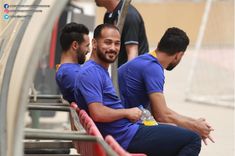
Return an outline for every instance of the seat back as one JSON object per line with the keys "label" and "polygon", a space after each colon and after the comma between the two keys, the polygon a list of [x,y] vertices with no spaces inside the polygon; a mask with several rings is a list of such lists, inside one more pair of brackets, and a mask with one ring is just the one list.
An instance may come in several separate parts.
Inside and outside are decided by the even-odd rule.
{"label": "seat back", "polygon": [[107,135],[105,138],[105,140],[108,144],[109,145],[110,145],[113,150],[120,156],[131,156],[131,154],[130,154],[123,149],[111,135]]}
{"label": "seat back", "polygon": [[69,113],[70,118],[71,130],[76,131],[84,131],[83,127],[80,122],[78,115],[78,114],[80,111],[80,110],[77,105],[77,104],[73,102],[72,104],[71,102],[70,109],[70,115]]}
{"label": "seat back", "polygon": [[[85,110],[79,109],[76,103],[72,103],[71,106],[77,110],[76,112],[77,112],[80,123],[89,135],[95,136],[99,138],[104,139],[97,127],[94,122],[90,117]],[[105,140],[111,147],[119,156],[147,156],[144,154],[131,154],[125,151],[111,135],[108,135],[105,139]],[[97,156],[106,156],[104,149],[97,143],[92,144],[94,145],[89,145],[92,146],[90,150],[86,147],[83,146],[85,145],[77,145],[80,147],[78,147],[79,149],[83,148],[84,151],[78,150],[81,154],[86,151],[86,156],[88,156],[95,154]],[[89,155],[87,153],[88,152],[90,152]],[[95,152],[96,153],[91,153],[91,152]]]}
{"label": "seat back", "polygon": [[[77,104],[73,102],[70,106],[71,110],[70,114],[71,128],[74,131],[84,131],[84,129],[90,135],[102,138],[103,140],[103,138],[93,121],[89,116],[84,110],[79,109]],[[73,141],[73,146],[78,150],[76,151],[82,155],[91,156],[106,156],[106,155],[105,151],[101,145],[96,142],[89,142]]]}
{"label": "seat back", "polygon": [[79,118],[80,122],[88,133],[88,134],[99,137],[103,139],[104,139],[97,127],[93,121],[90,117],[86,112],[87,111],[81,110],[79,113]]}
{"label": "seat back", "polygon": [[[103,138],[101,134],[93,121],[90,117],[86,112],[87,111],[81,110],[80,110],[79,114],[79,118],[80,122],[83,126],[86,131],[89,135],[92,135],[100,138],[103,139]],[[97,153],[97,155],[106,155],[104,150],[103,149],[99,144],[94,144],[94,148]]]}

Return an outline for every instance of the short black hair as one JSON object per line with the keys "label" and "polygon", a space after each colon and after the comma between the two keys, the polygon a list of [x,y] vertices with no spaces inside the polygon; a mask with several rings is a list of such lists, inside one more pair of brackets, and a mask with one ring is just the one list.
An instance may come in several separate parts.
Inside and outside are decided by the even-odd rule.
{"label": "short black hair", "polygon": [[104,28],[109,28],[116,29],[119,33],[119,30],[116,26],[111,24],[105,23],[106,24],[101,24],[99,25],[95,28],[93,38],[97,39],[97,38],[101,37],[101,33]]}
{"label": "short black hair", "polygon": [[167,53],[169,55],[173,55],[178,52],[185,52],[187,47],[189,43],[189,39],[186,33],[182,30],[178,28],[174,27],[170,28],[168,28],[161,39],[158,45],[157,50],[161,51],[162,52]]}
{"label": "short black hair", "polygon": [[73,23],[66,24],[62,30],[61,33],[60,40],[60,44],[62,48],[63,51],[67,51],[70,47],[73,41],[77,41],[78,43],[82,43],[84,40],[84,34],[88,35],[89,34],[89,30],[88,29],[85,25],[81,24],[79,24],[72,22]]}

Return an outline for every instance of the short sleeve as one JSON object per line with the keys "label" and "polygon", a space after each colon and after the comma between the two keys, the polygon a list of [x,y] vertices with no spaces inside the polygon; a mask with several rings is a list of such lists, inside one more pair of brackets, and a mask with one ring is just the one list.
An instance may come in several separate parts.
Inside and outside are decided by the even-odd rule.
{"label": "short sleeve", "polygon": [[76,72],[72,72],[68,70],[59,70],[56,74],[56,80],[58,85],[61,90],[73,88],[74,87],[74,83],[75,79],[77,73]]}
{"label": "short sleeve", "polygon": [[61,83],[64,84],[65,88],[73,88],[74,83],[76,75],[75,71],[74,73],[70,73],[66,72],[62,75]]}
{"label": "short sleeve", "polygon": [[139,40],[138,36],[140,27],[140,22],[138,16],[138,14],[134,13],[133,13],[129,11],[125,20],[124,29],[123,28],[122,38],[124,42],[125,45],[132,44],[139,44]]}
{"label": "short sleeve", "polygon": [[102,90],[102,78],[101,80],[102,75],[96,70],[94,69],[90,69],[92,70],[87,70],[84,72],[79,74],[76,86],[80,91],[87,104],[94,103],[94,102],[103,103]]}
{"label": "short sleeve", "polygon": [[163,93],[164,79],[165,79],[164,75],[163,70],[160,66],[149,66],[143,73],[144,80],[146,89],[148,94],[152,93],[157,92]]}

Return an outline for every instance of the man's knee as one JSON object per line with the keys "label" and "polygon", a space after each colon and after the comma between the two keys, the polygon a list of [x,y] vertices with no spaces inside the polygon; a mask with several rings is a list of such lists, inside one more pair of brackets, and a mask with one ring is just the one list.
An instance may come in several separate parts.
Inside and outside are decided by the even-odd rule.
{"label": "man's knee", "polygon": [[194,142],[198,142],[200,145],[201,147],[201,138],[199,134],[195,132],[193,132],[193,138]]}
{"label": "man's knee", "polygon": [[198,153],[199,153],[201,149],[201,138],[199,134],[195,132],[192,132],[192,136],[191,145],[192,143],[195,148],[196,151],[197,149]]}

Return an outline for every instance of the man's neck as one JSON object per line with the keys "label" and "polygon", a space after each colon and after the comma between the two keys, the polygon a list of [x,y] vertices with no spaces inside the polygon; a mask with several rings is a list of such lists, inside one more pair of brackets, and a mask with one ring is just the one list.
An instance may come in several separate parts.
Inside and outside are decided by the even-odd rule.
{"label": "man's neck", "polygon": [[172,60],[170,56],[169,57],[166,53],[156,50],[155,51],[157,55],[157,58],[159,62],[163,67],[165,69],[166,69]]}
{"label": "man's neck", "polygon": [[106,63],[99,59],[94,53],[93,51],[92,54],[90,58],[92,60],[103,67],[104,68],[108,70],[110,64],[108,63]]}
{"label": "man's neck", "polygon": [[106,11],[110,13],[114,11],[118,4],[119,4],[120,0],[113,0],[109,2],[105,8],[108,10]]}
{"label": "man's neck", "polygon": [[74,56],[69,52],[63,52],[61,56],[61,61],[60,62],[61,64],[66,63],[78,63],[78,61],[76,57]]}

